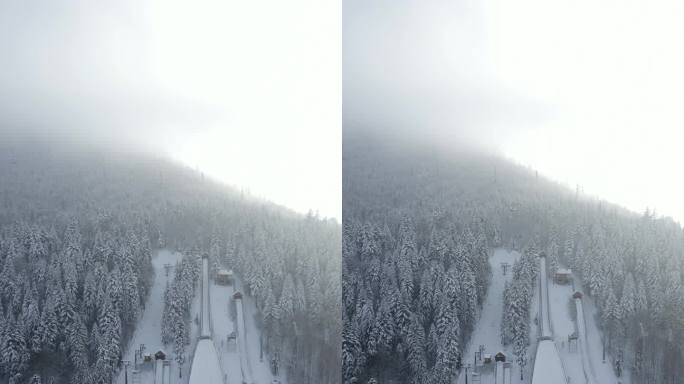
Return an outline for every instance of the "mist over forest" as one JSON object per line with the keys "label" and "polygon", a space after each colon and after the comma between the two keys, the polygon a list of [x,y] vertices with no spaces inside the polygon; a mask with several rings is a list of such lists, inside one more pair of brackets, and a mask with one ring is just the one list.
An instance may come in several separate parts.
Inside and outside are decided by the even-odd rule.
{"label": "mist over forest", "polygon": [[139,346],[130,344],[146,307],[155,272],[151,262],[160,248],[181,252],[184,258],[177,266],[175,283],[166,286],[164,313],[156,313],[164,328],[156,336],[174,364],[189,364],[197,336],[191,323],[195,315],[190,306],[198,292],[200,255],[209,254],[214,274],[219,267],[233,270],[241,279],[246,292],[257,304],[256,316],[244,320],[258,325],[263,335],[263,352],[268,364],[278,365],[291,382],[339,382],[339,368],[340,227],[336,221],[300,214],[217,183],[205,175],[160,156],[114,146],[94,147],[65,142],[38,143],[5,141],[0,151],[0,332],[0,383],[25,383],[109,383],[122,376],[125,352]]}
{"label": "mist over forest", "polygon": [[529,379],[534,365],[536,311],[532,305],[538,273],[538,256],[545,254],[551,277],[560,267],[571,268],[575,275],[575,288],[583,291],[597,307],[596,316],[586,320],[597,323],[606,348],[608,369],[627,383],[672,383],[681,377],[684,339],[683,287],[684,265],[684,231],[679,223],[647,211],[639,214],[550,181],[531,169],[514,164],[503,157],[463,146],[438,146],[428,140],[393,138],[360,129],[345,131],[343,150],[343,332],[342,366],[344,383],[449,383],[464,376],[464,366],[474,358],[466,353],[474,330],[481,318],[482,306],[492,279],[502,279],[501,275],[493,276],[489,262],[494,248],[518,251],[522,256],[513,266],[514,277],[504,293],[502,328],[493,330],[511,352],[510,361]]}

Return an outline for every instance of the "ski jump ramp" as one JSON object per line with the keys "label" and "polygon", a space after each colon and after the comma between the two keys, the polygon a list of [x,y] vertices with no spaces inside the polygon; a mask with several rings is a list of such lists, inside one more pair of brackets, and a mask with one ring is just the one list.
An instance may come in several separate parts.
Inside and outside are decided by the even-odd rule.
{"label": "ski jump ramp", "polygon": [[209,296],[210,292],[208,273],[208,256],[203,254],[202,261],[202,272],[200,334],[200,339],[196,346],[190,372],[189,384],[224,384],[224,377],[218,355],[212,339],[211,312]]}
{"label": "ski jump ramp", "polygon": [[574,299],[576,307],[577,315],[578,342],[585,379],[587,384],[595,384],[593,371],[593,367],[589,359],[587,349],[586,351],[587,345],[586,326],[582,302],[581,298],[578,297]]}
{"label": "ski jump ramp", "polygon": [[248,358],[246,332],[244,317],[243,301],[241,295],[236,295],[235,300],[237,316],[237,341],[240,358],[240,363],[243,379],[243,383],[250,384],[254,383],[251,365]]}
{"label": "ski jump ramp", "polygon": [[540,293],[539,323],[540,327],[540,339],[538,343],[532,376],[532,384],[567,384],[567,381],[564,367],[556,346],[554,342],[549,313],[549,303],[547,273],[545,256],[542,254],[540,258],[540,269],[539,273]]}

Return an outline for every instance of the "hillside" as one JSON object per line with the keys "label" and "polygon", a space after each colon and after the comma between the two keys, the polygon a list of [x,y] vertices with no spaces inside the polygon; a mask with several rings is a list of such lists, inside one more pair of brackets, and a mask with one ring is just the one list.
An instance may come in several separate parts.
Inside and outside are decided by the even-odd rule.
{"label": "hillside", "polygon": [[[610,203],[581,195],[504,159],[468,150],[379,137],[348,131],[343,142],[343,313],[344,319],[343,382],[450,383],[464,365],[464,354],[492,276],[488,260],[493,248],[502,247],[530,255],[546,252],[551,272],[561,265],[572,268],[584,284],[584,290],[598,305],[598,321],[606,340],[608,356],[617,358],[635,382],[667,383],[682,375],[681,361],[684,327],[682,304],[684,265],[684,233],[678,223],[649,214],[637,215]],[[515,363],[528,364],[531,341],[525,331],[511,341],[516,345]],[[534,290],[527,288],[521,294],[530,296]]]}
{"label": "hillside", "polygon": [[[0,153],[0,317],[0,383],[46,382],[51,383],[108,383],[121,364],[120,359],[148,297],[153,271],[151,256],[155,249],[164,248],[181,251],[193,258],[208,252],[212,261],[237,271],[249,293],[256,299],[259,311],[258,322],[267,336],[265,351],[286,368],[292,382],[339,382],[339,376],[331,374],[339,365],[339,294],[340,225],[333,221],[299,215],[279,206],[249,197],[162,157],[122,151],[101,151],[41,145],[2,146]],[[174,316],[172,320],[186,324],[178,329],[189,329],[188,308],[185,316]],[[182,342],[174,353],[188,354]],[[181,341],[188,337],[180,332]]]}

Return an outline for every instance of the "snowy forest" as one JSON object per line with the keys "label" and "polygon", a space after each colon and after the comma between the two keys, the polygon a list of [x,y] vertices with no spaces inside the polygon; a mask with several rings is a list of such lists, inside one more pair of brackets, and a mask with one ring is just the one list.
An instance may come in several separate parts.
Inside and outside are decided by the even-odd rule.
{"label": "snowy forest", "polygon": [[150,260],[155,249],[167,248],[187,254],[175,272],[180,276],[165,294],[174,307],[165,309],[164,341],[173,342],[175,359],[188,358],[189,296],[198,284],[199,266],[195,262],[203,252],[209,254],[213,262],[234,270],[257,301],[261,314],[256,321],[268,336],[265,350],[287,369],[289,381],[296,383],[339,383],[341,331],[340,306],[340,225],[334,220],[322,219],[313,214],[305,216],[209,180],[203,174],[160,157],[119,151],[86,151],[39,145],[28,147],[3,145],[0,151],[0,383],[18,384],[109,383],[122,364],[121,357],[133,334],[138,317],[145,306],[153,270]]}
{"label": "snowy forest", "polygon": [[530,336],[530,308],[538,270],[537,259],[538,255],[533,247],[524,252],[522,258],[515,263],[513,267],[513,280],[511,284],[506,286],[504,293],[504,305],[501,334],[503,345],[513,344],[517,364],[524,369],[528,364],[528,358],[527,349],[531,343]]}
{"label": "snowy forest", "polygon": [[514,279],[505,292],[505,303],[511,323],[522,325],[502,330],[502,341],[513,344],[518,364],[529,363],[529,312],[537,254],[545,252],[550,271],[561,265],[571,268],[581,277],[585,291],[597,302],[608,358],[621,360],[633,383],[675,383],[684,375],[684,302],[684,232],[678,223],[649,211],[639,215],[540,177],[535,171],[495,156],[469,150],[377,137],[347,130],[343,142],[343,222],[342,281],[343,323],[342,373],[344,383],[450,383],[464,363],[464,353],[491,276],[487,260],[493,248],[500,247],[520,251],[523,256],[513,268]]}

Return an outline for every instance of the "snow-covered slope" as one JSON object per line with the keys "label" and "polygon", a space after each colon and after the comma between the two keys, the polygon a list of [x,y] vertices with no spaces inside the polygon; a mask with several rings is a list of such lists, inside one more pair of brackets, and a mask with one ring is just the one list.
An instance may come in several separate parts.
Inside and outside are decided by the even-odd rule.
{"label": "snow-covered slope", "polygon": [[[540,257],[539,262],[539,293],[540,297],[539,304],[539,316],[538,320],[540,327],[540,332],[541,336],[537,345],[532,376],[532,384],[567,384],[567,375],[554,340],[553,316],[557,312],[551,307],[550,302],[559,303],[556,299],[551,299],[547,271],[546,257]],[[557,329],[555,335],[559,335]]]}
{"label": "snow-covered slope", "polygon": [[192,362],[190,373],[189,384],[224,384],[224,376],[221,363],[212,337],[211,300],[210,302],[211,293],[209,275],[208,257],[205,255],[202,259],[201,293],[200,339],[196,347]]}
{"label": "snow-covered slope", "polygon": [[579,346],[572,345],[572,349],[568,342],[568,336],[572,334],[576,331],[576,326],[571,317],[570,310],[570,306],[575,304],[570,302],[573,292],[571,285],[549,284],[548,290],[549,294],[549,308],[550,320],[553,325],[554,330],[553,339],[556,345],[571,383],[586,383],[586,379],[579,351]]}
{"label": "snow-covered slope", "polygon": [[[273,375],[270,368],[270,360],[267,354],[261,355],[261,331],[256,325],[257,311],[256,304],[253,297],[247,294],[242,288],[242,280],[236,275],[235,284],[236,289],[243,293],[243,297],[236,306],[237,312],[236,317],[237,323],[238,339],[242,344],[238,349],[241,354],[241,361],[242,369],[254,383],[270,383],[274,380],[279,380],[282,384],[286,383],[286,372],[285,367],[281,364],[278,375]],[[243,324],[239,324],[242,320]]]}
{"label": "snow-covered slope", "polygon": [[563,374],[564,370],[563,365],[555,346],[554,342],[551,340],[542,340],[538,343],[534,369],[532,379],[532,384],[567,384]]}
{"label": "snow-covered slope", "polygon": [[[573,285],[561,285],[549,282],[548,288],[549,296],[549,309],[551,325],[554,330],[553,340],[558,351],[570,383],[602,384],[607,383],[617,383],[618,379],[609,363],[603,363],[602,356],[602,337],[595,321],[593,302],[590,297],[584,295],[579,304],[571,299],[574,292]],[[575,332],[579,334],[577,345],[569,345],[568,336]],[[629,377],[622,377],[620,382],[629,383]],[[576,286],[581,286],[576,275],[574,277]],[[573,308],[576,314],[576,321],[573,321],[572,312]]]}
{"label": "snow-covered slope", "polygon": [[229,384],[236,383],[242,383],[243,379],[241,370],[239,354],[235,339],[229,340],[229,335],[236,331],[236,324],[231,317],[229,309],[230,301],[234,292],[234,286],[227,286],[215,284],[212,287],[211,303],[212,307],[212,316],[214,333],[213,335],[214,343],[217,349],[224,372],[227,376],[227,381]]}
{"label": "snow-covered slope", "polygon": [[[510,252],[504,249],[496,249],[489,260],[492,270],[492,278],[477,326],[473,333],[469,344],[463,357],[463,363],[473,366],[475,353],[479,351],[480,345],[484,345],[484,353],[492,355],[500,351],[508,352],[506,348],[501,345],[501,324],[503,304],[503,294],[506,282],[512,278],[512,265],[521,254],[514,251]],[[485,368],[478,362],[477,372],[481,375],[483,384],[490,381],[493,383],[495,373],[493,366]],[[456,383],[465,383],[465,370],[462,370]],[[506,275],[504,277],[502,263],[508,263]],[[470,382],[472,382],[472,368],[468,373]],[[516,368],[515,372],[519,372]]]}
{"label": "snow-covered slope", "polygon": [[[124,354],[123,360],[131,361],[128,370],[129,380],[133,381],[133,371],[135,368],[135,350],[140,348],[141,344],[145,346],[144,352],[153,354],[158,350],[163,348],[161,341],[161,316],[163,311],[164,303],[163,297],[166,284],[174,278],[174,273],[170,271],[168,277],[166,276],[165,265],[169,265],[174,266],[183,256],[179,253],[172,252],[168,250],[160,250],[153,254],[152,263],[155,273],[154,281],[151,288],[149,297],[143,313],[136,327],[135,333]],[[151,363],[146,364],[142,364],[139,360],[140,383],[153,382],[154,374]],[[125,381],[125,374],[124,369],[121,369],[115,383],[123,384]]]}
{"label": "snow-covered slope", "polygon": [[200,339],[195,352],[189,382],[192,384],[220,384],[224,383],[220,368],[221,366],[212,339]]}

